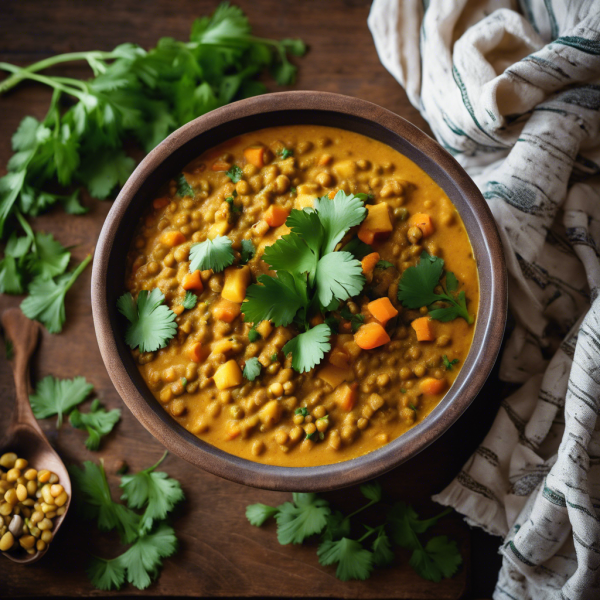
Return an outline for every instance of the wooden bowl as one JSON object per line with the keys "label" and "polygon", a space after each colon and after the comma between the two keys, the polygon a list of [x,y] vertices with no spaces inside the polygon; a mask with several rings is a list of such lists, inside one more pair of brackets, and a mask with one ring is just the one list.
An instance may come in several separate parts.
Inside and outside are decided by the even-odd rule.
{"label": "wooden bowl", "polygon": [[[498,354],[505,324],[507,305],[506,269],[499,235],[492,214],[475,184],[457,162],[435,141],[404,119],[376,105],[356,98],[323,92],[297,91],[258,96],[217,109],[187,124],[168,137],[145,158],[127,181],[106,219],[97,246],[92,275],[92,306],[97,338],[104,362],[114,385],[133,414],[167,449],[204,470],[239,483],[261,488],[286,491],[324,491],[347,486],[376,477],[414,456],[446,431],[473,401],[489,374]],[[124,293],[125,259],[140,215],[159,187],[204,151],[242,133],[278,125],[293,124],[327,125],[353,131],[386,143],[416,163],[445,191],[460,213],[471,241],[479,271],[480,299],[472,347],[458,377],[446,395],[430,415],[403,435],[379,449],[361,457],[325,466],[296,468],[266,465],[240,458],[208,444],[187,431],[170,416],[147,388],[125,343],[125,322],[117,310],[117,298]]]}

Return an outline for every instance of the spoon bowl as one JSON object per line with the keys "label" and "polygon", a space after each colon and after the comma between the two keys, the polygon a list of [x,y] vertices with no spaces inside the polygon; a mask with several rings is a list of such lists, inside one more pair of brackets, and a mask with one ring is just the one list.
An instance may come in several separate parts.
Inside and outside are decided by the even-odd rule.
{"label": "spoon bowl", "polygon": [[[41,328],[38,323],[30,320],[18,309],[8,309],[2,315],[1,320],[5,335],[13,344],[14,355],[11,361],[16,389],[16,404],[12,419],[0,444],[0,456],[6,452],[14,452],[20,457],[25,458],[33,468],[50,470],[59,477],[59,481],[68,495],[64,514],[55,518],[52,533],[54,538],[60,528],[68,512],[71,500],[72,488],[70,479],[67,469],[59,456],[49,443],[32,412],[29,401],[30,386],[29,371],[29,362],[38,342]],[[22,564],[31,564],[40,559],[47,551],[51,544],[47,544],[44,550],[35,552],[34,554],[14,555],[9,552],[1,552],[5,557],[14,562]]]}

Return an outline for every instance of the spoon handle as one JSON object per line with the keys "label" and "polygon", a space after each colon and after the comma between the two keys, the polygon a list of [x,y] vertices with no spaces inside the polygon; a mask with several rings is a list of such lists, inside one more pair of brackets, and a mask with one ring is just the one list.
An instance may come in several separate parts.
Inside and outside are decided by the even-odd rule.
{"label": "spoon handle", "polygon": [[12,308],[3,312],[1,320],[6,336],[12,341],[14,354],[12,365],[16,390],[16,408],[13,418],[13,423],[21,423],[31,425],[36,429],[41,430],[32,412],[29,400],[30,385],[29,372],[29,361],[37,345],[41,328],[38,323],[29,319],[18,308]]}

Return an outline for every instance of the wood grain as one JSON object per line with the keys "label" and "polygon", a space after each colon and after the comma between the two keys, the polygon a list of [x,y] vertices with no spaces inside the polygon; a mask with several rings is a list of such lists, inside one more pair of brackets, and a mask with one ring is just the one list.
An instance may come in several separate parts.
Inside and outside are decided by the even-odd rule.
{"label": "wood grain", "polygon": [[[172,519],[181,542],[179,554],[167,561],[159,581],[143,593],[127,586],[120,594],[180,596],[411,598],[455,599],[466,595],[471,577],[470,532],[457,515],[443,520],[436,531],[458,539],[466,564],[455,578],[436,584],[421,580],[408,565],[408,556],[400,552],[394,568],[378,570],[370,581],[342,583],[335,578],[333,569],[318,566],[315,545],[283,547],[276,542],[274,525],[253,529],[244,518],[245,505],[256,502],[275,504],[289,499],[289,495],[251,489],[215,478],[170,455],[163,465],[164,470],[181,481],[187,498]],[[292,1],[276,0],[238,0],[259,36],[304,38],[311,51],[301,60],[296,89],[317,89],[357,96],[384,106],[428,131],[425,122],[378,60],[366,22],[370,3],[366,0]],[[56,53],[92,49],[110,49],[122,42],[136,42],[148,48],[161,36],[187,37],[192,19],[211,12],[219,3],[205,0],[157,1],[113,0],[78,2],[58,0],[0,4],[0,60],[27,64]],[[57,432],[52,418],[41,425],[67,464],[104,458],[116,498],[115,464],[124,459],[134,471],[154,463],[164,450],[124,407],[108,378],[95,341],[90,304],[90,271],[89,267],[67,296],[67,324],[62,334],[51,336],[45,331],[32,367],[35,381],[48,374],[63,378],[84,375],[95,387],[95,393],[110,408],[123,407],[123,419],[96,454],[84,449],[85,434],[67,425]],[[498,406],[494,380],[459,421],[445,436],[414,459],[381,479],[388,497],[414,502],[425,516],[438,510],[428,498],[451,480],[485,433]],[[117,552],[115,537],[101,536],[72,513],[45,559],[31,567],[5,564],[0,570],[1,597],[100,595],[90,585],[84,570],[91,553],[109,557]],[[93,248],[111,203],[84,199],[91,212],[75,218],[56,210],[32,221],[36,230],[52,232],[65,246],[73,246],[73,259],[80,262]],[[2,170],[10,155],[10,137],[25,114],[43,117],[50,97],[48,91],[26,83],[0,100],[0,163]],[[8,421],[15,396],[8,363],[0,357],[0,434]],[[349,510],[360,504],[358,490],[347,490],[325,495],[335,506]],[[492,579],[499,563],[492,550],[474,559]],[[60,72],[85,78],[88,69],[80,65],[66,65]],[[0,297],[0,310],[20,304],[20,297]],[[491,595],[489,584],[480,595]]]}

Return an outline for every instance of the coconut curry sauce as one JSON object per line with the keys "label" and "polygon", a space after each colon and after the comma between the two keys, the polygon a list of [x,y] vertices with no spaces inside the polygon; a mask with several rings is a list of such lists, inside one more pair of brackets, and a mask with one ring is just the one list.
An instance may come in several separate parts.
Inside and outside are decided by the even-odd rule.
{"label": "coconut curry sauce", "polygon": [[[141,373],[155,397],[178,422],[200,438],[234,455],[268,464],[301,467],[327,464],[355,458],[385,445],[427,417],[448,390],[459,373],[471,345],[479,297],[477,269],[469,239],[457,211],[441,188],[410,160],[388,146],[356,133],[327,127],[306,125],[269,128],[240,136],[202,154],[156,196],[141,221],[129,253],[126,286],[135,299],[141,290],[160,289],[165,303],[176,315],[176,334],[155,352],[133,351]],[[271,276],[289,283],[281,269],[271,271],[262,254],[290,231],[290,210],[318,207],[319,227],[329,228],[325,212],[336,203],[343,208],[335,218],[357,221],[330,250],[349,272],[327,307],[316,301],[297,312],[292,323],[277,326],[278,317],[249,323],[247,301]],[[331,333],[319,342],[311,340],[307,351],[286,344],[304,330]],[[326,287],[340,270],[335,262],[318,284],[304,273],[300,278],[306,291]],[[227,263],[205,268],[215,257],[207,246],[230,254]],[[269,315],[282,308],[284,301],[273,292]],[[351,220],[343,202],[355,207],[359,218]],[[331,250],[350,252],[344,261]],[[303,253],[310,236],[300,235]],[[323,256],[325,242],[314,252]]]}

